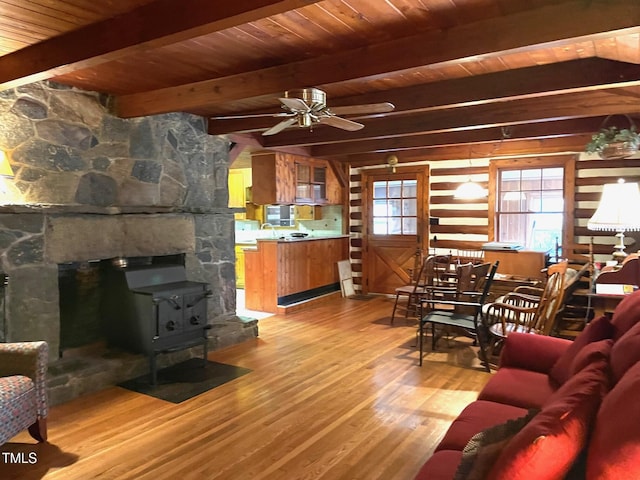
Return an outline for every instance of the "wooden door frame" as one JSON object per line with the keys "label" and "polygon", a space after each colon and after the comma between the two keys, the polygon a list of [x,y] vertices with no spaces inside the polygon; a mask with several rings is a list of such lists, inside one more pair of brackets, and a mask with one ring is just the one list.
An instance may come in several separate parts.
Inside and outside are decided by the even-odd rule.
{"label": "wooden door frame", "polygon": [[[428,246],[429,232],[429,197],[430,187],[429,183],[430,165],[418,165],[409,167],[396,167],[395,175],[408,173],[409,174],[415,174],[418,181],[418,186],[417,197],[419,200],[418,207],[423,215],[419,215],[417,219],[417,245],[423,249]],[[363,294],[368,294],[369,262],[369,232],[371,221],[370,206],[368,200],[370,196],[369,187],[369,181],[371,177],[386,176],[392,176],[388,168],[378,168],[374,169],[365,169],[361,171],[362,201],[362,250],[363,254],[362,269],[362,290]]]}

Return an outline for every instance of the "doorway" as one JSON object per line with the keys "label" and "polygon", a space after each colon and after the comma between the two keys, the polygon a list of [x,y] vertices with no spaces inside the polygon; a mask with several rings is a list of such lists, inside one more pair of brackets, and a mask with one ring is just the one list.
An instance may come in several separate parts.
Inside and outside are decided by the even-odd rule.
{"label": "doorway", "polygon": [[392,294],[396,287],[409,283],[408,270],[413,267],[417,249],[423,249],[428,239],[428,186],[429,166],[398,168],[394,174],[385,169],[367,170],[363,171],[363,213],[364,217],[363,240],[364,253],[363,258],[363,293],[383,293]]}

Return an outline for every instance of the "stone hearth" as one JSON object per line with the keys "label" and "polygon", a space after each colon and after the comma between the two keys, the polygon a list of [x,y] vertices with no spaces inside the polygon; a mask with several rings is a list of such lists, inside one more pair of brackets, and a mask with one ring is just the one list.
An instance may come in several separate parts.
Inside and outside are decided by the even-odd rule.
{"label": "stone hearth", "polygon": [[[119,119],[108,112],[109,97],[41,82],[0,93],[0,149],[6,152],[16,176],[12,179],[0,179],[0,270],[9,277],[4,290],[4,311],[0,321],[0,341],[46,340],[50,345],[52,403],[58,403],[83,393],[139,375],[147,369],[145,357],[90,346],[60,355],[60,320],[58,270],[60,264],[115,258],[183,254],[189,279],[209,283],[214,294],[208,300],[210,348],[214,349],[257,336],[257,322],[240,320],[235,313],[235,290],[233,210],[228,208],[228,142],[226,138],[208,136],[204,119],[186,114],[172,114],[134,119]],[[185,351],[159,358],[159,366],[181,360],[194,353]]]}

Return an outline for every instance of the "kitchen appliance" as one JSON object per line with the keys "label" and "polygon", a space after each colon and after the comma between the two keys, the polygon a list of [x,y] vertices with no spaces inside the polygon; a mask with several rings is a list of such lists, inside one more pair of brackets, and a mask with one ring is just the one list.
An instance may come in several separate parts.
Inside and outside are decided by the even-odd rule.
{"label": "kitchen appliance", "polygon": [[276,226],[295,226],[295,210],[293,205],[265,205],[265,221],[271,225]]}
{"label": "kitchen appliance", "polygon": [[137,353],[143,353],[149,356],[151,375],[151,384],[155,385],[157,381],[156,354],[184,349],[202,344],[204,363],[207,357],[207,331],[210,327],[207,321],[207,299],[211,294],[208,283],[187,281],[185,266],[170,264],[153,264],[148,265],[119,267],[115,265],[107,271],[107,276],[103,310],[109,343]]}

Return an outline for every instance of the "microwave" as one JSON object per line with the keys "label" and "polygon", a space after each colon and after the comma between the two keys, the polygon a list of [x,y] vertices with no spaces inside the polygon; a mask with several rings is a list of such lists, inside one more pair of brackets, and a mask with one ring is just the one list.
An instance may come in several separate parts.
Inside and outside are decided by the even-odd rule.
{"label": "microwave", "polygon": [[295,226],[295,220],[294,205],[266,205],[264,214],[265,222],[275,226]]}

